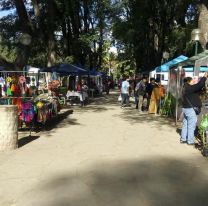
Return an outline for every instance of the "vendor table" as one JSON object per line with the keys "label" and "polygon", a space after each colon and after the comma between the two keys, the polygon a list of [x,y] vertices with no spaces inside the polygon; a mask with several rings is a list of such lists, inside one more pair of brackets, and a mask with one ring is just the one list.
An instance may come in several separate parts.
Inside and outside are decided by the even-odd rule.
{"label": "vendor table", "polygon": [[80,93],[73,91],[71,92],[67,92],[67,96],[66,94],[67,98],[72,97],[80,97]]}
{"label": "vendor table", "polygon": [[[80,101],[80,93],[75,91],[68,91],[66,95],[66,102],[69,102],[71,106],[72,105],[76,105],[78,102],[76,101]],[[75,102],[76,104],[74,104]]]}

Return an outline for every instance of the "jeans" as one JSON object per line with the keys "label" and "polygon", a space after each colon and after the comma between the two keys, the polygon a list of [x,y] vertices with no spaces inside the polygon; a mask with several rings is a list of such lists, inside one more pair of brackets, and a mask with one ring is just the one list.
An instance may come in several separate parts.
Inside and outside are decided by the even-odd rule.
{"label": "jeans", "polygon": [[124,93],[121,93],[121,98],[122,98],[121,103],[122,107],[125,103],[128,107],[129,103],[129,95]]}
{"label": "jeans", "polygon": [[184,119],[183,120],[183,125],[181,135],[181,141],[187,141],[188,144],[193,144],[195,140],[195,133],[194,135],[195,131],[197,122],[197,116],[193,108],[183,108]]}
{"label": "jeans", "polygon": [[164,98],[160,98],[159,106],[158,109],[158,113],[160,113],[162,109],[164,102]]}

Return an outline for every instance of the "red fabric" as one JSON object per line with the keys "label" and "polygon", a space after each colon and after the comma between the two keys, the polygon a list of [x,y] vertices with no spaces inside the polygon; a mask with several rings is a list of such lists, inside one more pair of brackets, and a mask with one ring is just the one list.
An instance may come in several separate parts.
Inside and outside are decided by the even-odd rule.
{"label": "red fabric", "polygon": [[81,91],[81,86],[79,84],[77,87],[77,91]]}

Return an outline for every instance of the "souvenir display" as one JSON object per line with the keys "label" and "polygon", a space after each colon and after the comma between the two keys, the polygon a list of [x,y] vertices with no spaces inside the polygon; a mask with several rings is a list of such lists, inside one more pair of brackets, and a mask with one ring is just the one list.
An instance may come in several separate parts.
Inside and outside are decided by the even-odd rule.
{"label": "souvenir display", "polygon": [[57,90],[60,85],[60,81],[54,78],[52,82],[48,84],[48,93],[43,92],[44,94],[38,95],[38,82],[36,82],[34,77],[30,79],[31,78],[26,76],[19,72],[4,72],[0,78],[0,105],[6,105],[10,104],[17,105],[20,123],[20,125],[32,123],[39,123],[44,124],[50,119],[57,115],[60,109],[59,99],[55,96],[57,92]]}

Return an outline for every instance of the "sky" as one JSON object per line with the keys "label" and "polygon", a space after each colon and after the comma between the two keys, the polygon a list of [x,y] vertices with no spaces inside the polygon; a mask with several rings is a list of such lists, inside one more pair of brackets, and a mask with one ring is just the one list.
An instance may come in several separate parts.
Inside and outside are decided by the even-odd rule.
{"label": "sky", "polygon": [[0,11],[0,18],[5,16],[13,12],[13,10],[8,10],[10,11]]}

